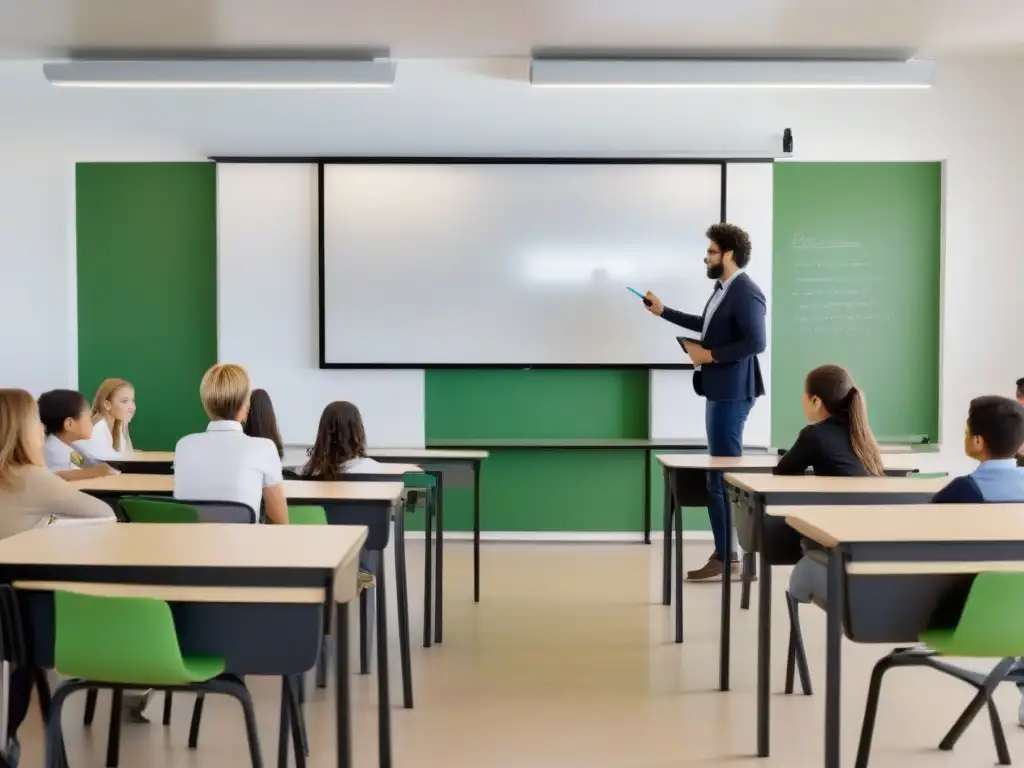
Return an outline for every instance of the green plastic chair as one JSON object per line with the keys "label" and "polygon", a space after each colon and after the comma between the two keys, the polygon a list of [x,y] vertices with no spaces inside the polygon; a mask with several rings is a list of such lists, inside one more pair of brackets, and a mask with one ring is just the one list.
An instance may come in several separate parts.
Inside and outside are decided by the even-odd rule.
{"label": "green plastic chair", "polygon": [[[63,751],[61,720],[62,707],[68,696],[76,691],[103,688],[112,689],[118,714],[125,689],[181,690],[202,694],[219,693],[232,696],[242,704],[252,766],[263,765],[252,699],[244,683],[238,678],[223,675],[225,663],[223,658],[182,655],[171,610],[166,602],[150,598],[129,598],[88,595],[65,591],[54,591],[54,662],[58,672],[72,677],[60,684],[53,693],[46,737],[47,765],[55,765]],[[120,717],[112,720],[106,765],[116,765],[118,760]]]}
{"label": "green plastic chair", "polygon": [[[928,666],[969,684],[978,692],[940,742],[939,750],[950,751],[983,707],[987,707],[999,764],[1010,765],[1011,760],[998,713],[991,696],[1017,662],[1017,657],[1024,654],[1024,572],[985,572],[977,575],[972,582],[956,627],[928,629],[918,635],[925,648],[897,649],[877,662],[872,673],[856,764],[857,768],[864,768],[868,765],[882,679],[886,671],[896,666]],[[986,658],[1001,658],[1000,662],[986,675],[958,667],[941,660],[939,656]]]}
{"label": "green plastic chair", "polygon": [[199,511],[194,507],[177,501],[139,497],[121,497],[118,502],[126,520],[132,523],[163,523],[178,524],[199,523],[200,519]]}
{"label": "green plastic chair", "polygon": [[133,684],[149,687],[186,685],[215,678],[224,672],[224,659],[209,657],[182,657],[171,612],[167,602],[149,598],[113,598],[59,591],[54,593],[56,630],[54,651],[55,667],[60,674],[108,683]]}
{"label": "green plastic chair", "polygon": [[948,473],[944,472],[916,472],[908,474],[908,477],[915,479],[919,479],[923,480],[928,479],[940,479],[948,477]]}
{"label": "green plastic chair", "polygon": [[290,506],[288,508],[289,525],[328,525],[326,512],[324,508],[319,506]]}

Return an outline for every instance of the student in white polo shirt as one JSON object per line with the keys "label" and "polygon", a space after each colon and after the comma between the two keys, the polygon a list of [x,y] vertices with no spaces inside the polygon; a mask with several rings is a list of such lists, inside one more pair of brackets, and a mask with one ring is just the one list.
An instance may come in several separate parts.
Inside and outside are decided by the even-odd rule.
{"label": "student in white polo shirt", "polygon": [[44,453],[47,468],[65,480],[82,480],[111,474],[115,471],[105,464],[96,462],[83,455],[73,448],[74,442],[91,439],[93,428],[90,406],[84,395],[74,390],[59,389],[43,393],[38,400],[39,415],[46,433]]}
{"label": "student in white polo shirt", "polygon": [[217,364],[207,371],[200,385],[201,401],[211,421],[205,432],[185,436],[177,443],[174,460],[174,497],[183,500],[208,501],[232,501],[246,504],[258,514],[263,501],[268,521],[280,524],[288,523],[287,503],[283,488],[281,459],[273,442],[269,439],[250,437],[244,433],[242,425],[248,414],[251,392],[250,378],[244,367],[232,364]]}

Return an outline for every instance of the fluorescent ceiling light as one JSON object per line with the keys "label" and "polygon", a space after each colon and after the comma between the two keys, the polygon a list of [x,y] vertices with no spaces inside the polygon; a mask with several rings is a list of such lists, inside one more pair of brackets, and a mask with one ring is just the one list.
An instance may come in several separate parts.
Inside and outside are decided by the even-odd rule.
{"label": "fluorescent ceiling light", "polygon": [[678,88],[725,89],[910,89],[931,87],[934,77],[934,62],[913,59],[905,61],[770,60],[661,59],[600,59],[534,58],[531,63],[531,85],[539,87],[587,88]]}
{"label": "fluorescent ceiling light", "polygon": [[387,87],[394,84],[395,64],[388,59],[356,60],[278,60],[218,59],[196,60],[79,60],[43,64],[44,75],[51,84],[59,86],[108,88],[190,88],[305,89],[368,87]]}

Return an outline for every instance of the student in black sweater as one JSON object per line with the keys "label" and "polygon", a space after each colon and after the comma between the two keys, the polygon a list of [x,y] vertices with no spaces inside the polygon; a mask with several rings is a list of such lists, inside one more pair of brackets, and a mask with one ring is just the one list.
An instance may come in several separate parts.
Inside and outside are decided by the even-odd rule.
{"label": "student in black sweater", "polygon": [[[802,430],[793,446],[780,460],[772,473],[783,475],[803,474],[809,468],[817,475],[851,477],[883,475],[882,457],[869,425],[865,399],[848,372],[840,366],[826,365],[812,370],[806,377],[802,406],[809,425]],[[814,598],[826,600],[826,569],[817,562],[804,556],[791,574],[789,593],[801,602],[809,602]]]}

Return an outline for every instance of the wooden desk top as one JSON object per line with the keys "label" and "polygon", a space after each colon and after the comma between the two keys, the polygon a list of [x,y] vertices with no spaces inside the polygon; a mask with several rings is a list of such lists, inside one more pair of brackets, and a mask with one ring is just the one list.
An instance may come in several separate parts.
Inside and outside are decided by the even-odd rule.
{"label": "wooden desk top", "polygon": [[[286,480],[283,484],[286,496],[291,501],[335,500],[340,501],[398,501],[405,486],[400,482],[337,482]],[[123,474],[72,482],[73,486],[82,491],[142,494],[165,494],[173,492],[174,478],[170,475]]]}
{"label": "wooden desk top", "polygon": [[49,592],[68,591],[87,595],[107,597],[145,597],[172,602],[213,603],[311,604],[318,605],[324,603],[324,590],[310,587],[287,588],[261,587],[195,587],[187,586],[61,581],[34,581],[16,580],[12,586],[20,590]]}
{"label": "wooden desk top", "polygon": [[[656,454],[657,460],[665,467],[672,469],[718,470],[726,471],[730,470],[739,471],[746,469],[766,469],[775,467],[780,459],[777,454],[767,453],[753,453],[738,457],[712,457],[705,453],[692,453],[690,454]],[[891,471],[916,471],[920,463],[910,454],[882,454],[884,469]]]}
{"label": "wooden desk top", "polygon": [[810,475],[787,476],[764,473],[726,473],[724,480],[727,484],[752,493],[903,493],[935,493],[949,483],[949,478],[920,479],[911,477],[826,477]]}
{"label": "wooden desk top", "polygon": [[[433,445],[428,449],[458,450],[475,448],[484,450],[491,449],[577,449],[581,450],[598,449],[706,449],[707,443],[705,439],[685,440],[664,440],[640,438],[482,438],[455,438],[435,440]],[[368,451],[371,456],[379,455],[372,451]]]}
{"label": "wooden desk top", "polygon": [[902,542],[912,543],[1024,541],[1024,504],[962,504],[938,505],[923,504],[919,505],[831,506],[777,507],[772,511],[777,515],[784,515],[788,524],[804,536],[828,548],[847,543]]}
{"label": "wooden desk top", "polygon": [[396,458],[427,461],[431,459],[440,460],[483,460],[489,457],[489,452],[485,450],[428,448],[368,448],[367,453],[370,458]]}
{"label": "wooden desk top", "polygon": [[111,460],[115,463],[120,462],[147,463],[156,463],[160,464],[169,463],[173,463],[174,453],[167,451],[137,451],[130,454],[123,455],[118,460]]}
{"label": "wooden desk top", "polygon": [[[346,476],[351,477],[370,476],[374,477],[383,476],[392,476],[399,479],[402,475],[413,473],[417,474],[423,472],[422,468],[416,464],[396,463],[382,463],[371,470],[364,472],[347,473]],[[302,464],[294,464],[286,461],[283,468],[297,472],[302,468]]]}
{"label": "wooden desk top", "polygon": [[138,525],[120,524],[76,528],[48,527],[31,530],[0,541],[0,564],[10,565],[119,566],[142,566],[176,568],[275,568],[335,570],[356,555],[368,536],[365,526],[280,526],[213,524],[192,525],[154,524]]}

